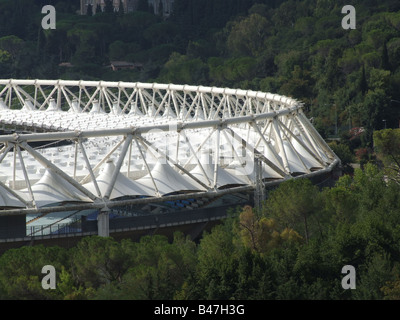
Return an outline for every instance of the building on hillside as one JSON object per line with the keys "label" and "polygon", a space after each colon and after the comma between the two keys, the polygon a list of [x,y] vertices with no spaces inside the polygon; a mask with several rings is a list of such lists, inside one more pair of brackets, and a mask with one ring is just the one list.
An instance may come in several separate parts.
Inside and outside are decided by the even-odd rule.
{"label": "building on hillside", "polygon": [[161,14],[161,10],[162,11],[162,15],[167,17],[168,16],[172,13],[173,9],[174,0],[148,0],[149,7],[150,6],[152,6],[154,10],[154,14],[158,14],[157,15]]}
{"label": "building on hillside", "polygon": [[125,61],[111,61],[109,66],[113,71],[126,70],[141,70],[143,67],[144,66],[140,63],[133,63]]}
{"label": "building on hillside", "polygon": [[[173,9],[174,0],[147,0],[149,8],[153,8],[154,14],[161,14],[161,10],[163,16],[168,17]],[[90,5],[92,8],[92,13],[96,14],[98,10],[104,11],[106,5],[105,0],[80,0],[80,15],[86,15]],[[136,11],[138,9],[138,5],[140,0],[121,0],[123,7],[125,13],[130,12]],[[115,12],[119,10],[120,0],[112,0]]]}
{"label": "building on hillside", "polygon": [[[93,14],[96,14],[99,9],[103,12],[106,5],[105,0],[81,0],[80,3],[81,3],[80,8],[80,14],[82,15],[86,15],[88,10],[89,6],[92,6],[92,10]],[[122,4],[124,8],[124,12],[131,12],[136,10],[137,6],[138,0],[121,0]],[[120,0],[112,0],[113,2],[114,10],[117,11],[119,10]]]}

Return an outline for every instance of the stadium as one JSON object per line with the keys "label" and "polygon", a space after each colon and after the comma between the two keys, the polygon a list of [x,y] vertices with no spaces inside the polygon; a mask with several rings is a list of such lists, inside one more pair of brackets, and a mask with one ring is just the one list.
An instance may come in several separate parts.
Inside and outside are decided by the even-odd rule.
{"label": "stadium", "polygon": [[4,241],[95,233],[106,237],[112,232],[155,228],[161,224],[183,226],[191,223],[218,220],[225,216],[227,208],[249,203],[257,206],[265,197],[265,189],[286,180],[301,177],[324,179],[330,177],[340,161],[312,125],[303,112],[304,105],[297,100],[276,94],[236,89],[172,84],[54,80],[26,80],[0,79],[0,188],[0,241]]}

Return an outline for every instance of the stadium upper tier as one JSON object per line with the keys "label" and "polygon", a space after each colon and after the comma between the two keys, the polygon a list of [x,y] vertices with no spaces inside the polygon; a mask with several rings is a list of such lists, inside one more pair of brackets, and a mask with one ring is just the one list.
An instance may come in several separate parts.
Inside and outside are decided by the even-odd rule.
{"label": "stadium upper tier", "polygon": [[245,90],[171,84],[49,80],[8,80],[0,80],[0,124],[5,133],[0,138],[0,205],[3,213],[26,212],[49,206],[59,207],[71,203],[82,207],[102,204],[108,206],[121,200],[134,202],[144,197],[149,200],[175,194],[216,193],[255,187],[257,181],[283,180],[296,176],[331,169],[339,160],[313,127],[302,111],[303,105],[296,100],[275,94]]}

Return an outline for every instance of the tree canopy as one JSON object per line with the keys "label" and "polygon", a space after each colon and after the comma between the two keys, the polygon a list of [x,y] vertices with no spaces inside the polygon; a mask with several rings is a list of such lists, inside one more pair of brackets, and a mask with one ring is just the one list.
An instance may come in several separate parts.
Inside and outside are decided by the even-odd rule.
{"label": "tree canopy", "polygon": [[[137,11],[124,14],[112,10],[111,1],[106,2],[105,10],[92,16],[80,16],[75,13],[79,8],[79,1],[56,1],[57,17],[57,30],[42,30],[40,25],[42,1],[34,2],[25,0],[11,1],[3,0],[0,4],[0,16],[3,22],[0,31],[0,68],[3,72],[3,78],[38,78],[95,79],[121,81],[172,82],[268,91],[294,97],[305,102],[307,115],[315,120],[315,126],[324,137],[344,134],[354,127],[364,127],[365,133],[360,147],[372,148],[372,131],[386,128],[397,128],[399,121],[400,52],[399,5],[397,1],[356,1],[353,5],[356,9],[357,19],[356,30],[344,30],[341,26],[343,2],[310,0],[304,1],[280,1],[176,0],[171,14],[168,19],[150,12],[146,1],[139,1]],[[107,67],[113,59],[139,63],[144,67],[134,70],[112,71]],[[72,67],[58,66],[62,62],[72,62]]]}
{"label": "tree canopy", "polygon": [[387,177],[397,183],[400,183],[400,129],[384,129],[386,130],[374,131],[374,144],[377,151],[384,164],[386,171]]}
{"label": "tree canopy", "polygon": [[[400,185],[391,181],[385,183],[382,172],[376,165],[367,164],[363,170],[356,168],[354,176],[346,175],[340,178],[332,188],[315,188],[307,179],[292,180],[280,185],[270,192],[270,196],[259,211],[249,206],[233,208],[228,219],[205,233],[197,243],[178,232],[171,240],[162,235],[145,236],[136,242],[127,239],[119,241],[96,236],[83,238],[76,246],[69,249],[57,247],[31,246],[8,250],[0,256],[0,298],[5,299],[154,299],[160,300],[181,299],[355,299],[398,299],[400,256]],[[41,268],[45,265],[53,265],[57,272],[57,290],[42,290],[41,285]],[[357,269],[356,290],[344,290],[341,286],[341,270],[344,265],[352,265]],[[289,206],[274,206],[281,201]],[[306,231],[304,217],[306,213],[308,226]]]}

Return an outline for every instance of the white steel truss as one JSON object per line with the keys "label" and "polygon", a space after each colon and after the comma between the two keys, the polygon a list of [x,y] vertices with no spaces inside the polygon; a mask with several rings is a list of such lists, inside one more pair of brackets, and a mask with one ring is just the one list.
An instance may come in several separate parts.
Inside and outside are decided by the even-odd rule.
{"label": "white steel truss", "polygon": [[16,214],[76,208],[107,208],[122,203],[138,203],[144,201],[159,201],[164,198],[191,195],[225,193],[229,191],[254,189],[260,180],[264,183],[282,181],[299,175],[308,176],[331,169],[340,161],[308,120],[302,111],[303,105],[295,99],[275,94],[236,89],[171,84],[52,80],[23,80],[7,79],[0,81],[0,125],[4,132],[0,137],[0,214]]}

